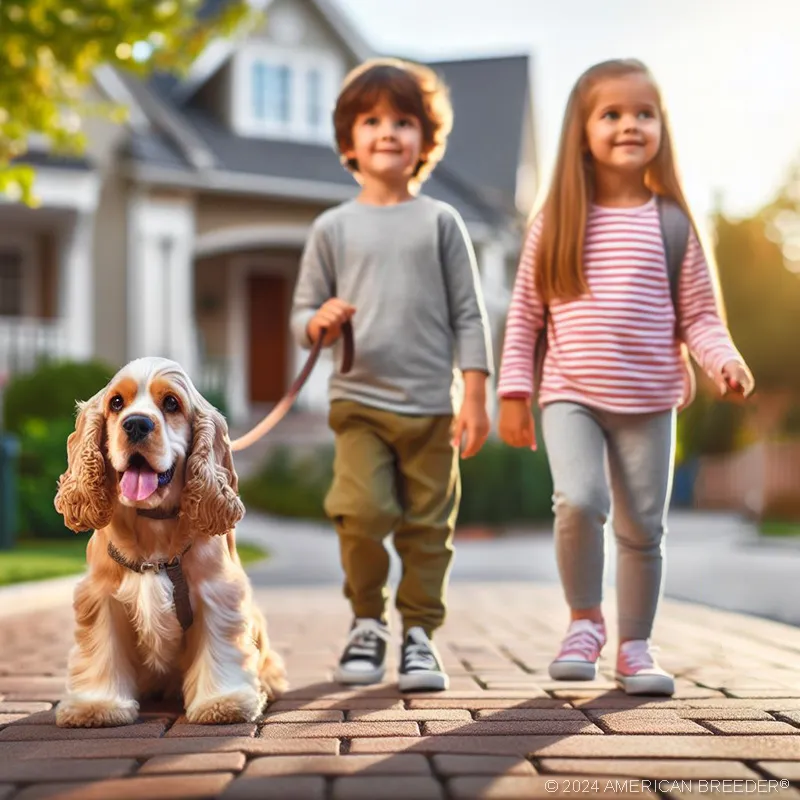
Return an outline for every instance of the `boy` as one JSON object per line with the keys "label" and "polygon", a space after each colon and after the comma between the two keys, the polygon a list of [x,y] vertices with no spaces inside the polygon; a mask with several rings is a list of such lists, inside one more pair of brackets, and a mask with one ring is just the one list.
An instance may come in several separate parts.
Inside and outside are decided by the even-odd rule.
{"label": "boy", "polygon": [[[326,346],[340,337],[342,323],[354,317],[355,361],[347,376],[335,371],[330,380],[330,425],[335,434],[334,479],[324,505],[338,532],[345,587],[355,618],[334,678],[349,685],[381,682],[385,671],[389,558],[382,541],[392,532],[403,570],[395,601],[404,626],[398,685],[401,691],[446,689],[450,682],[431,638],[445,616],[444,594],[452,553],[452,537],[460,495],[459,445],[464,458],[477,454],[489,432],[484,383],[492,368],[490,339],[474,256],[458,213],[450,206],[415,193],[442,157],[453,120],[446,89],[431,69],[397,60],[372,60],[347,76],[334,111],[336,142],[343,161],[362,186],[358,197],[324,213],[315,221],[303,256],[292,309],[292,334],[307,348],[327,329]],[[454,350],[464,381],[463,403],[453,425]]]}

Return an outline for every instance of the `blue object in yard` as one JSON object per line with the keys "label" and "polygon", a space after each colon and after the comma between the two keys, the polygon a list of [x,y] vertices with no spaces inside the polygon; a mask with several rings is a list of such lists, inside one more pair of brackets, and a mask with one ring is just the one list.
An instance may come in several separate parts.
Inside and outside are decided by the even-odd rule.
{"label": "blue object in yard", "polygon": [[19,441],[11,435],[0,432],[0,551],[12,549],[16,541],[17,529],[17,466],[19,450]]}
{"label": "blue object in yard", "polygon": [[680,465],[675,469],[671,502],[672,507],[690,508],[693,507],[694,497],[694,490],[699,467],[699,459],[693,458]]}

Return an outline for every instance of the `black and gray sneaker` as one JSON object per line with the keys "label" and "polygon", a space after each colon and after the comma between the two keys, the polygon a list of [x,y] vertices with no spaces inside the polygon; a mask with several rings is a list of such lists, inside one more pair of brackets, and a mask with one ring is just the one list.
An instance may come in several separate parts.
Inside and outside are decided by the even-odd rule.
{"label": "black and gray sneaker", "polygon": [[334,680],[341,683],[355,685],[366,685],[380,682],[384,678],[387,642],[390,637],[389,628],[379,621],[371,618],[356,618],[353,623],[344,652],[334,673]]}
{"label": "black and gray sneaker", "polygon": [[447,689],[449,685],[449,678],[443,668],[441,658],[433,643],[421,627],[412,627],[407,633],[402,647],[398,682],[400,691],[439,691]]}

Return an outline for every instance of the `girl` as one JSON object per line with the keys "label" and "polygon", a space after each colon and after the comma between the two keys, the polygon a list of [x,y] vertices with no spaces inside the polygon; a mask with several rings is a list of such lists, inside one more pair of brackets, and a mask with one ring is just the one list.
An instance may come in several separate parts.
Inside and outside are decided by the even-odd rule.
{"label": "girl", "polygon": [[[605,525],[610,509],[618,548],[617,582],[619,639],[616,679],[628,694],[673,694],[675,681],[655,661],[649,639],[661,590],[663,534],[671,484],[676,410],[687,398],[683,342],[723,394],[730,390],[748,397],[754,388],[753,377],[732,342],[718,305],[712,275],[692,225],[678,279],[676,303],[671,299],[657,198],[672,201],[691,219],[676,170],[669,130],[658,88],[646,67],[636,60],[615,60],[593,66],[580,77],[568,101],[553,181],[542,210],[532,224],[521,259],[508,317],[498,389],[500,437],[511,446],[536,448],[531,403],[536,381],[545,442],[554,483],[555,543],[560,574],[572,620],[549,674],[556,680],[594,679],[606,632],[601,608]],[[534,346],[544,329],[548,341],[541,374],[534,375]]]}

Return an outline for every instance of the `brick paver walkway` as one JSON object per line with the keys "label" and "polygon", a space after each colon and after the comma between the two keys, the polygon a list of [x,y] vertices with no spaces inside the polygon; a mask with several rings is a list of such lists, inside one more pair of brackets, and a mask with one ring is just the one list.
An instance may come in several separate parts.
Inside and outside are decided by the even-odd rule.
{"label": "brick paver walkway", "polygon": [[711,792],[713,779],[720,793],[800,798],[800,629],[674,602],[664,602],[656,633],[663,664],[680,676],[674,700],[630,699],[613,689],[613,638],[605,656],[602,681],[580,684],[554,683],[545,670],[564,628],[565,612],[558,588],[515,584],[453,585],[449,621],[437,638],[453,680],[450,692],[401,696],[391,683],[350,692],[328,681],[350,619],[336,589],[259,590],[274,642],[287,658],[293,689],[256,724],[208,727],[186,724],[175,708],[145,707],[136,726],[94,730],[60,730],[54,725],[52,707],[61,694],[72,623],[68,608],[0,619],[0,800],[140,798],[257,798],[261,800],[464,800],[471,798],[538,798],[564,796],[683,798]]}

